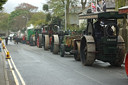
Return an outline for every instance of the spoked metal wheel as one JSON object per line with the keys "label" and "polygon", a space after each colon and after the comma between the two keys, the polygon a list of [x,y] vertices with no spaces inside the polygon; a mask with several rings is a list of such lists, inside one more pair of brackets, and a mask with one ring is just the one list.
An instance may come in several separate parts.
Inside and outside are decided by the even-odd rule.
{"label": "spoked metal wheel", "polygon": [[45,35],[44,38],[44,50],[48,50],[49,48],[49,35]]}
{"label": "spoked metal wheel", "polygon": [[83,65],[88,65],[89,66],[93,64],[95,60],[95,45],[94,38],[91,36],[83,36],[81,40],[80,49],[80,53],[81,61]]}

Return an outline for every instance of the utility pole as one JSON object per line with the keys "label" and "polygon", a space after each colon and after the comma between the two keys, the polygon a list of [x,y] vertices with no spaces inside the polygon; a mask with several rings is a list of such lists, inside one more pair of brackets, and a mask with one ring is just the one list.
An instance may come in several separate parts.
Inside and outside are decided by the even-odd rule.
{"label": "utility pole", "polygon": [[67,1],[65,0],[65,31],[67,31],[67,20],[66,15],[67,17],[66,12],[67,14],[66,10],[66,7]]}

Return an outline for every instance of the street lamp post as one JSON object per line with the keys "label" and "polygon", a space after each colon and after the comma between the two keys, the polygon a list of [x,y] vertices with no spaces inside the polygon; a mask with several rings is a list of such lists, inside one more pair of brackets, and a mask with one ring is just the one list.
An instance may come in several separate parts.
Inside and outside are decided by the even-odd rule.
{"label": "street lamp post", "polygon": [[65,32],[67,29],[67,23],[66,12],[66,4],[67,4],[66,0],[65,1]]}

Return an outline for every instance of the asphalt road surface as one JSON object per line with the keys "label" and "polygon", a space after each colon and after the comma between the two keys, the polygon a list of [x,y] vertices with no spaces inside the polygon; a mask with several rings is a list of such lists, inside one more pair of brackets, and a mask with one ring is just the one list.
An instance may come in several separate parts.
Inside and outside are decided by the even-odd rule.
{"label": "asphalt road surface", "polygon": [[27,85],[128,85],[128,78],[126,75],[124,65],[121,66],[123,67],[111,67],[110,64],[106,63],[96,60],[93,66],[83,66],[80,61],[75,61],[73,57],[74,56],[67,55],[64,57],[60,57],[59,55],[55,55],[53,54],[49,51],[44,51],[44,49],[42,48],[38,48],[35,46],[31,46],[24,44],[14,44],[13,42],[9,42],[9,44],[7,47],[16,65],[16,66],[21,74],[26,84]]}

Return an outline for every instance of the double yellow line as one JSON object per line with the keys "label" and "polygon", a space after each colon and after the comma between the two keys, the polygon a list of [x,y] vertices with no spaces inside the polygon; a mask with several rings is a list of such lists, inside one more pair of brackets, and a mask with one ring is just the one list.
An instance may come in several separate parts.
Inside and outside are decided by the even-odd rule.
{"label": "double yellow line", "polygon": [[[22,85],[26,85],[25,82],[22,77],[15,64],[11,56],[10,55],[9,51],[8,51],[3,42],[2,40],[2,45],[5,55],[6,53],[6,58],[7,60],[11,71],[16,85],[20,85],[18,79],[16,75],[17,74],[20,80]],[[16,70],[16,74],[15,72]],[[14,72],[14,70],[15,70],[15,71]]]}

